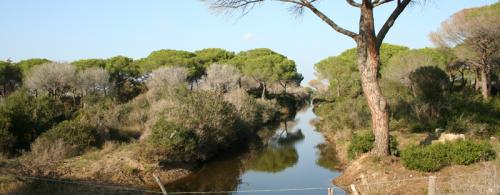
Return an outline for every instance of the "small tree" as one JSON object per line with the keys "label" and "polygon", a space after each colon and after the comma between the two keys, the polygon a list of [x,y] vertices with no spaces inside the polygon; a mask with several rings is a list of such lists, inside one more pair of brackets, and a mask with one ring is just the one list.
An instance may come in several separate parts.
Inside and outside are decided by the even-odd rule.
{"label": "small tree", "polygon": [[100,92],[102,92],[105,96],[111,85],[109,81],[110,81],[110,76],[108,72],[104,69],[102,68],[90,68],[79,72],[78,76],[79,80],[78,85],[80,88],[85,94],[90,93],[96,94]]}
{"label": "small tree", "polygon": [[411,88],[416,99],[424,105],[419,108],[419,104],[415,104],[416,110],[417,117],[420,118],[420,111],[429,110],[425,115],[430,116],[433,118],[439,117],[440,113],[439,108],[443,98],[445,90],[449,87],[449,80],[448,76],[444,71],[437,67],[431,66],[423,66],[410,73],[409,77]]}
{"label": "small tree", "polygon": [[3,97],[14,91],[14,90],[22,84],[22,73],[21,69],[17,66],[13,65],[9,62],[6,62],[0,61],[0,85],[1,89],[0,93],[0,97]]}
{"label": "small tree", "polygon": [[225,93],[233,89],[238,87],[238,82],[241,76],[240,71],[235,67],[230,65],[218,64],[213,64],[207,68],[207,75],[202,81],[202,88],[215,91],[219,93]]}
{"label": "small tree", "polygon": [[55,62],[53,63],[49,63],[37,66],[34,67],[32,71],[30,71],[26,77],[25,84],[27,87],[33,90],[39,90],[47,92],[53,97],[58,97],[71,89],[75,85],[76,81],[76,71],[75,67],[70,64],[66,63],[59,63]]}
{"label": "small tree", "polygon": [[188,73],[187,69],[180,67],[161,67],[152,71],[151,76],[152,77],[148,80],[146,84],[149,89],[159,89],[168,86],[172,87],[173,86],[177,86],[186,83],[188,77]]}
{"label": "small tree", "polygon": [[105,68],[110,74],[111,79],[110,79],[113,84],[115,95],[118,100],[124,102],[130,100],[140,94],[144,90],[144,86],[142,82],[138,79],[141,75],[140,73],[140,69],[137,63],[130,58],[122,56],[116,56],[106,60],[105,64]]}

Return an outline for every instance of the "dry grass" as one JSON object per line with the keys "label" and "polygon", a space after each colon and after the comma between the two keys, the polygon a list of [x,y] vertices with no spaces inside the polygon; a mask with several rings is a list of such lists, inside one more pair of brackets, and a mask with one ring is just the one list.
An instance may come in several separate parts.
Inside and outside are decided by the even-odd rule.
{"label": "dry grass", "polygon": [[496,193],[494,193],[494,188],[500,188],[500,177],[495,175],[500,171],[500,165],[493,163],[481,163],[483,164],[478,166],[479,169],[471,173],[461,174],[459,173],[455,176],[437,178],[436,185],[437,190],[438,194],[494,194],[500,193],[500,189],[496,189]]}
{"label": "dry grass", "polygon": [[[407,170],[396,157],[392,157],[378,158],[365,155],[354,161],[343,171],[343,175],[334,180],[336,185],[341,186],[348,186],[354,183],[361,194],[426,194],[428,186],[429,176],[436,176],[436,194],[495,194],[500,192],[500,164],[498,160],[494,161],[476,163],[468,166],[459,165],[449,166],[444,168],[438,172],[429,173]],[[496,185],[496,192],[492,191]]]}
{"label": "dry grass", "polygon": [[32,145],[30,152],[23,155],[21,159],[22,163],[26,166],[35,169],[45,166],[50,166],[62,161],[67,157],[71,156],[72,151],[72,147],[66,144],[65,144],[63,140],[56,140],[55,142],[51,142],[45,139],[37,139]]}
{"label": "dry grass", "polygon": [[0,194],[6,194],[11,192],[19,188],[23,185],[23,182],[18,179],[14,177],[8,176],[0,176]]}

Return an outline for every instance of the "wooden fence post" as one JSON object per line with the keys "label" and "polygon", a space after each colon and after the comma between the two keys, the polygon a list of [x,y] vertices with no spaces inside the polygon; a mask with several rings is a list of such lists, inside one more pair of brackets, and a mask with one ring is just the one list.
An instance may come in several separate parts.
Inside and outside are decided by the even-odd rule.
{"label": "wooden fence post", "polygon": [[334,191],[333,188],[328,188],[328,195],[334,195]]}
{"label": "wooden fence post", "polygon": [[351,184],[350,187],[352,191],[352,194],[355,195],[359,195],[359,194],[354,184]]}
{"label": "wooden fence post", "polygon": [[428,185],[428,195],[435,195],[436,193],[436,176],[429,176]]}
{"label": "wooden fence post", "polygon": [[166,190],[161,182],[160,178],[157,176],[159,175],[153,174],[153,176],[156,182],[160,187],[163,194],[164,195],[168,195],[167,191]]}

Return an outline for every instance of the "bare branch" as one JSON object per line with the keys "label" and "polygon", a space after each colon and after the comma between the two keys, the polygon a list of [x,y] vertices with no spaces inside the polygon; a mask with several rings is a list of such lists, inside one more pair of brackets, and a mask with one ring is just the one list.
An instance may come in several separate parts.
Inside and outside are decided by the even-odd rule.
{"label": "bare branch", "polygon": [[374,8],[375,7],[380,6],[380,5],[394,1],[395,0],[376,0],[372,2]]}
{"label": "bare branch", "polygon": [[361,5],[361,4],[356,2],[353,0],[346,0],[347,3],[352,6],[356,7],[360,7]]}
{"label": "bare branch", "polygon": [[[312,3],[318,0],[273,0],[275,1],[294,4],[295,6],[290,10],[296,13],[301,14],[304,7],[308,8],[310,10],[321,19],[338,32],[353,38],[356,39],[358,35],[355,33],[339,26],[335,22],[329,18],[323,13],[316,8]],[[221,10],[228,11],[228,9],[234,10],[235,9],[241,9],[244,15],[250,11],[255,5],[259,3],[264,2],[264,0],[203,0],[206,1],[211,2],[211,8],[217,10]],[[360,5],[357,3],[353,0],[346,0],[352,3],[352,5]]]}
{"label": "bare branch", "polygon": [[313,5],[309,1],[305,0],[301,0],[303,5],[309,9],[321,19],[338,32],[357,40],[358,34],[355,33],[339,26],[333,21],[328,17],[320,11]]}
{"label": "bare branch", "polygon": [[[377,46],[380,47],[385,37],[390,29],[393,25],[396,20],[399,16],[412,0],[404,0],[401,2],[398,0],[398,3],[396,7],[392,13],[386,21],[377,35]],[[377,3],[385,2],[384,1],[384,0],[381,1]]]}

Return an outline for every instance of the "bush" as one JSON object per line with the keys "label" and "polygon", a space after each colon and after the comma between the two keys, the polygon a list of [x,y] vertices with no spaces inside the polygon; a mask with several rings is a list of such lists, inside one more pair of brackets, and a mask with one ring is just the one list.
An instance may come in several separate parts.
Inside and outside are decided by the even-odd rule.
{"label": "bush", "polygon": [[[225,102],[221,96],[215,93],[206,91],[195,91],[182,97],[173,96],[173,100],[166,100],[172,102],[164,104],[158,108],[151,107],[154,109],[159,109],[157,117],[159,118],[150,129],[159,132],[164,132],[177,131],[184,132],[188,131],[193,133],[193,135],[185,134],[195,137],[197,144],[196,153],[191,160],[205,160],[212,156],[219,150],[227,148],[237,140],[243,129],[238,126],[239,122],[238,114],[234,106],[227,102]],[[159,136],[164,140],[172,139],[171,134],[166,134],[167,137]],[[172,123],[157,122],[162,120],[168,121]],[[164,130],[160,131],[159,129],[174,129],[169,131]],[[167,143],[172,143],[171,140]]]}
{"label": "bush", "polygon": [[[360,155],[360,154],[368,152],[372,150],[375,139],[375,137],[372,131],[368,131],[370,132],[359,133],[353,134],[353,136],[351,140],[351,142],[348,148],[348,158],[353,159]],[[395,137],[391,136],[390,137],[390,154],[395,156],[399,156],[398,143]]]}
{"label": "bush", "polygon": [[262,124],[265,124],[274,121],[278,116],[279,112],[277,108],[277,104],[276,101],[271,100],[267,100],[257,99],[256,101],[257,105],[257,109],[260,116],[259,116],[262,121]]}
{"label": "bush", "polygon": [[365,122],[371,120],[368,106],[364,97],[362,96],[358,96],[355,98],[345,97],[341,97],[335,98],[334,102],[328,103],[322,103],[318,105],[315,109],[315,113],[323,119],[321,125],[325,127],[323,129],[339,130],[348,129],[361,129],[370,127],[370,123]]}
{"label": "bush", "polygon": [[38,166],[49,165],[60,161],[70,157],[78,155],[77,151],[70,145],[65,143],[62,139],[58,139],[54,141],[52,141],[44,137],[41,137],[35,140],[31,146],[31,150],[28,156],[24,159],[24,163],[33,166]]}
{"label": "bush", "polygon": [[244,122],[247,127],[251,128],[258,127],[264,123],[261,112],[263,111],[260,110],[256,100],[252,97],[245,91],[241,89],[237,89],[229,92],[224,95],[224,99],[235,107],[238,112],[240,119]]}
{"label": "bush", "polygon": [[[5,98],[0,105],[0,128],[3,135],[11,135],[11,138],[6,137],[1,139],[11,140],[10,147],[8,152],[13,153],[19,150],[25,150],[29,149],[31,143],[42,133],[64,118],[64,108],[61,103],[45,96],[40,96],[36,97],[31,95],[26,89],[20,89]],[[9,142],[1,142],[5,144]],[[15,139],[15,142],[11,142]]]}
{"label": "bush", "polygon": [[449,80],[448,76],[444,71],[437,67],[429,66],[424,66],[426,67],[421,67],[417,69],[409,75],[413,92],[416,98],[427,103],[435,103],[440,100],[443,96],[444,91],[449,85]]}
{"label": "bush", "polygon": [[5,128],[0,127],[0,155],[7,154],[11,152],[16,140],[14,136]]}
{"label": "bush", "polygon": [[175,123],[160,119],[156,123],[152,129],[151,134],[148,140],[149,147],[154,150],[148,150],[149,158],[155,161],[161,161],[166,155],[170,161],[188,161],[196,158],[197,150],[197,139],[195,134],[193,131]]}
{"label": "bush", "polygon": [[58,140],[62,140],[66,144],[70,145],[74,149],[76,154],[80,154],[87,149],[91,147],[99,146],[100,140],[96,129],[92,126],[78,121],[73,120],[71,121],[64,121],[60,123],[43,134],[40,139],[46,139],[50,142],[54,143]]}
{"label": "bush", "polygon": [[483,160],[491,160],[495,158],[495,153],[489,143],[485,142],[475,142],[468,140],[460,140],[455,142],[449,142],[433,144],[428,146],[420,146],[412,145],[408,147],[401,152],[401,157],[406,167],[413,170],[424,171],[428,172],[437,171],[443,167],[449,165],[468,165]]}

